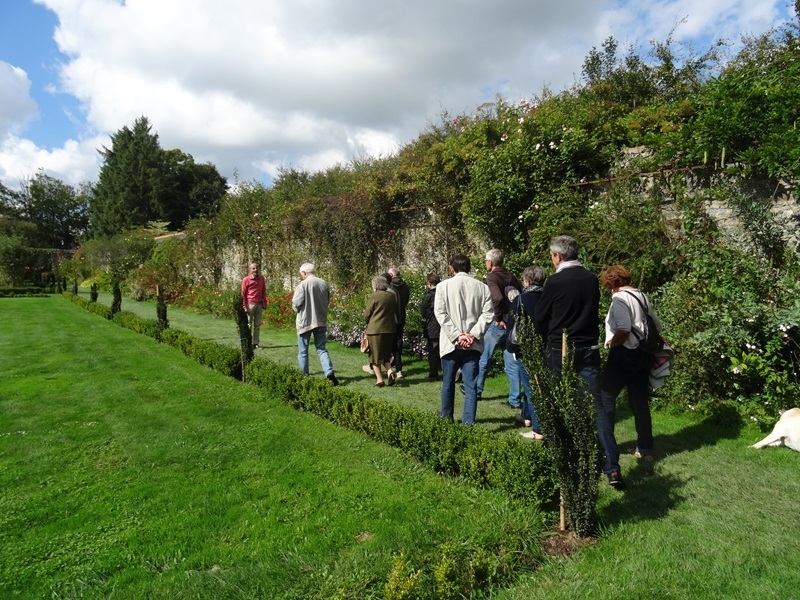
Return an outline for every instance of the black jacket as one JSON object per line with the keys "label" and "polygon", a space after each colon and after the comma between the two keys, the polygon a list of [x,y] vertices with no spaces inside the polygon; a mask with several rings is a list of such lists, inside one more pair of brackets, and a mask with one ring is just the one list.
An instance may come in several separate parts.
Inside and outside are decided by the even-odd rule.
{"label": "black jacket", "polygon": [[600,295],[598,278],[582,266],[563,269],[546,280],[543,293],[536,307],[534,320],[538,330],[546,336],[548,346],[552,348],[561,348],[562,330],[567,329],[569,346],[585,347],[597,345],[599,337],[599,320],[598,316]]}
{"label": "black jacket", "polygon": [[404,327],[406,320],[406,310],[410,295],[410,290],[408,286],[401,277],[397,276],[392,278],[391,285],[398,297],[398,323],[399,327]]}
{"label": "black jacket", "polygon": [[427,291],[421,302],[421,314],[425,322],[425,337],[429,339],[438,339],[440,334],[440,325],[434,314],[434,306],[436,289],[432,288]]}

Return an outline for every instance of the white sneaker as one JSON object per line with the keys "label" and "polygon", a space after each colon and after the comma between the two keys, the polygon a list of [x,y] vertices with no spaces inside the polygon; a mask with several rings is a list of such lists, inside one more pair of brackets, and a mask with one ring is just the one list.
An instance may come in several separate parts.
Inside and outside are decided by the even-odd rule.
{"label": "white sneaker", "polygon": [[367,373],[374,374],[372,366],[370,364],[362,366],[362,370]]}
{"label": "white sneaker", "polygon": [[529,431],[522,432],[521,431],[519,435],[524,438],[538,441],[542,441],[544,439],[542,435],[532,430],[527,430]]}
{"label": "white sneaker", "polygon": [[402,371],[396,371],[395,374],[395,378],[397,379],[401,379],[404,377]]}

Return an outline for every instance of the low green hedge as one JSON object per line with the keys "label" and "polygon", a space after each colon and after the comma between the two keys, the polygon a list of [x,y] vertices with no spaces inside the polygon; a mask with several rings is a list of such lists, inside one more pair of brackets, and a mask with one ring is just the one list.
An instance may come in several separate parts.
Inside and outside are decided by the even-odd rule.
{"label": "low green hedge", "polygon": [[102,317],[111,321],[112,315],[110,308],[104,305],[95,302],[91,302],[83,297],[75,295],[68,291],[62,292],[62,297],[92,313]]}
{"label": "low green hedge", "polygon": [[25,287],[0,287],[0,298],[39,297],[46,297],[50,295],[47,289],[33,286],[29,286]]}
{"label": "low green hedge", "polygon": [[130,312],[124,311],[120,311],[113,315],[112,320],[116,323],[121,326],[152,338],[158,340],[161,332],[158,321],[144,318]]}
{"label": "low green hedge", "polygon": [[[239,380],[242,380],[242,365],[240,353],[237,349],[211,341],[200,339],[182,331],[170,328],[162,331],[156,338],[162,342],[178,349],[185,355],[195,359],[199,363],[210,367],[224,374]],[[158,328],[158,321],[153,319],[152,323]]]}
{"label": "low green hedge", "polygon": [[[246,380],[251,384],[271,390],[297,409],[306,411],[400,449],[436,472],[462,477],[480,486],[499,488],[538,509],[555,500],[557,487],[552,462],[541,445],[528,443],[515,436],[494,434],[476,427],[466,427],[414,409],[397,405],[340,387],[333,387],[327,380],[307,377],[294,367],[279,364],[260,357],[248,363],[245,372]],[[242,380],[242,360],[238,349],[201,339],[182,331],[170,328],[162,331],[156,319],[146,319],[124,310],[111,317],[111,309],[65,292],[65,298],[124,327],[143,334],[175,348],[198,362],[237,379]]]}

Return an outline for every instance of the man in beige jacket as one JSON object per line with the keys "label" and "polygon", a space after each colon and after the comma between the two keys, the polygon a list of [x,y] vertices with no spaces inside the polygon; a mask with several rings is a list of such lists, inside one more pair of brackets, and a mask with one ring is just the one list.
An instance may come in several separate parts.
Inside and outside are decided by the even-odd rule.
{"label": "man in beige jacket", "polygon": [[470,426],[474,423],[477,405],[477,379],[484,335],[493,318],[493,307],[491,295],[488,287],[468,274],[471,269],[470,258],[457,252],[450,260],[450,272],[452,277],[438,285],[434,306],[434,314],[441,327],[439,344],[442,367],[441,416],[453,420],[456,372],[461,369],[465,395],[462,417],[462,424]]}

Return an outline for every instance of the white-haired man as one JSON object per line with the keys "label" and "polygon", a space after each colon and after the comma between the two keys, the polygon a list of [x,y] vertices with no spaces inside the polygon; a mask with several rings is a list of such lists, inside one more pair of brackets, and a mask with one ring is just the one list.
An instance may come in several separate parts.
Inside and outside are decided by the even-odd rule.
{"label": "white-haired man", "polygon": [[315,266],[311,263],[304,263],[300,268],[301,282],[295,289],[292,302],[293,309],[297,312],[296,321],[296,326],[298,337],[298,361],[300,369],[305,375],[309,375],[308,350],[310,341],[313,335],[314,344],[323,370],[328,380],[335,386],[340,383],[335,375],[330,356],[326,348],[327,336],[327,317],[330,298],[329,287],[325,281],[315,275]]}

